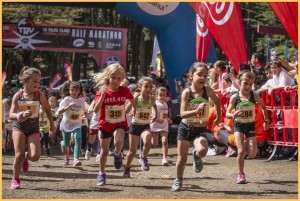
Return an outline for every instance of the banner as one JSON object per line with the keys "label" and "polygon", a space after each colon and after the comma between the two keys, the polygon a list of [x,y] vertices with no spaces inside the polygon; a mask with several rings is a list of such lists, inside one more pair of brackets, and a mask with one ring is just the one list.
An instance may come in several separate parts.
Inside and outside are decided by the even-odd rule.
{"label": "banner", "polygon": [[270,7],[271,7],[278,18],[281,22],[283,26],[286,30],[291,38],[295,44],[296,47],[298,47],[298,2],[269,2]]}
{"label": "banner", "polygon": [[49,88],[53,88],[61,79],[62,77],[61,73],[56,73],[52,78],[50,83],[49,84]]}
{"label": "banner", "polygon": [[239,4],[234,2],[213,2],[205,3],[207,2],[195,3],[188,3],[201,18],[211,33],[215,41],[216,41],[236,70],[239,71],[239,65],[248,61],[244,31]]}
{"label": "banner", "polygon": [[203,21],[197,13],[196,16],[196,27],[197,31],[196,38],[196,55],[197,61],[202,62],[206,62],[210,47],[210,46],[213,41],[212,42],[212,37],[207,27],[204,23]]}
{"label": "banner", "polygon": [[[82,52],[92,54],[106,53],[106,55],[115,56],[117,53],[120,60],[120,63],[126,64],[127,38],[127,29],[121,28],[100,27],[84,26],[49,25],[39,24],[35,24],[31,18],[21,18],[17,24],[7,23],[2,23],[2,47],[7,48],[16,48],[51,51],[74,52]],[[102,61],[97,61],[100,67],[104,66],[105,60]]]}
{"label": "banner", "polygon": [[65,63],[66,77],[67,75],[68,80],[72,81],[72,71],[71,67],[69,63]]}

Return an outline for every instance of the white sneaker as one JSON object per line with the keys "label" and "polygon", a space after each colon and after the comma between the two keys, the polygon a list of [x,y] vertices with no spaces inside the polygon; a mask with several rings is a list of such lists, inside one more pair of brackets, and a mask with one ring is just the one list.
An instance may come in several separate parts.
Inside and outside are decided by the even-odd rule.
{"label": "white sneaker", "polygon": [[168,166],[169,164],[169,162],[167,158],[163,158],[162,161],[162,166]]}
{"label": "white sneaker", "polygon": [[96,157],[96,162],[100,162],[100,156],[99,153]]}
{"label": "white sneaker", "polygon": [[91,152],[87,150],[86,149],[85,156],[85,160],[89,160],[91,156]]}
{"label": "white sneaker", "polygon": [[205,155],[212,156],[217,155],[217,153],[215,149],[213,148],[208,148],[207,154]]}
{"label": "white sneaker", "polygon": [[115,152],[114,153],[114,149],[109,149],[109,153],[108,154],[109,156],[113,156]]}

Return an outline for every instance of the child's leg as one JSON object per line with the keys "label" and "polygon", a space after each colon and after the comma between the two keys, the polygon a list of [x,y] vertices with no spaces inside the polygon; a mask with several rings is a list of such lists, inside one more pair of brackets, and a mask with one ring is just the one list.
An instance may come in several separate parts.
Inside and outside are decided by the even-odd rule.
{"label": "child's leg", "polygon": [[15,156],[13,164],[13,179],[19,179],[22,164],[25,158],[26,141],[26,137],[25,134],[19,131],[13,131],[12,136],[14,144]]}
{"label": "child's leg", "polygon": [[27,146],[28,152],[26,156],[25,157],[27,156],[27,159],[31,161],[38,161],[40,157],[41,153],[41,147],[40,142],[39,133],[32,133],[34,134],[27,135]]}
{"label": "child's leg", "polygon": [[112,137],[108,137],[110,138],[100,139],[100,145],[101,149],[100,154],[100,161],[99,165],[100,169],[100,172],[103,173],[105,172],[105,168],[107,160],[107,157],[108,155],[110,142]]}
{"label": "child's leg", "polygon": [[162,149],[163,159],[166,159],[168,154],[168,132],[164,131],[161,131],[160,134],[162,141]]}
{"label": "child's leg", "polygon": [[[96,139],[96,135],[92,135],[90,134],[88,138],[88,146],[87,147],[88,151],[91,151],[92,149],[92,147]],[[97,152],[98,154],[98,149]]]}
{"label": "child's leg", "polygon": [[129,167],[132,162],[133,159],[137,151],[137,149],[139,141],[139,136],[134,135],[130,134],[129,135],[129,149],[126,159],[125,167]]}
{"label": "child's leg", "polygon": [[88,127],[86,126],[82,126],[81,129],[81,148],[84,149],[86,148],[87,143],[86,143],[88,135]]}
{"label": "child's leg", "polygon": [[142,154],[144,159],[145,158],[146,158],[150,150],[151,146],[151,138],[152,138],[150,130],[146,130],[142,132],[141,137],[143,141],[144,145]]}
{"label": "child's leg", "polygon": [[247,153],[249,158],[254,158],[256,157],[257,149],[257,142],[255,137],[250,137],[246,139],[246,145]]}
{"label": "child's leg", "polygon": [[155,146],[159,145],[158,144],[159,134],[159,132],[151,132],[152,134],[152,138],[151,142],[152,140],[152,145]]}
{"label": "child's leg", "polygon": [[208,141],[206,137],[201,136],[197,138],[196,138],[193,143],[195,148],[196,153],[195,154],[199,157],[205,157],[208,149]]}
{"label": "child's leg", "polygon": [[71,133],[72,132],[66,132],[62,131],[63,139],[62,143],[61,141],[61,146],[62,150],[66,150],[64,149],[68,150],[70,145]]}
{"label": "child's leg", "polygon": [[140,136],[139,143],[140,157],[142,155],[144,147],[144,143],[142,138]]}
{"label": "child's leg", "polygon": [[178,140],[177,143],[177,149],[178,155],[176,165],[176,178],[178,179],[182,179],[185,167],[187,161],[189,146],[190,146],[190,142],[185,140]]}
{"label": "child's leg", "polygon": [[244,141],[244,135],[242,133],[238,132],[234,132],[236,145],[237,147],[238,154],[237,155],[237,160],[239,171],[239,173],[244,173],[244,159],[246,151],[246,149]]}
{"label": "child's leg", "polygon": [[81,136],[82,138],[81,134],[81,130],[82,129],[78,128],[73,131],[74,135],[75,144],[74,149],[74,159],[79,159],[80,155],[82,141]]}
{"label": "child's leg", "polygon": [[48,149],[49,147],[50,141],[49,132],[45,133],[44,134],[44,141],[45,149]]}
{"label": "child's leg", "polygon": [[123,147],[125,135],[125,132],[123,128],[118,128],[118,129],[114,131],[114,141],[115,151],[115,155],[119,155]]}

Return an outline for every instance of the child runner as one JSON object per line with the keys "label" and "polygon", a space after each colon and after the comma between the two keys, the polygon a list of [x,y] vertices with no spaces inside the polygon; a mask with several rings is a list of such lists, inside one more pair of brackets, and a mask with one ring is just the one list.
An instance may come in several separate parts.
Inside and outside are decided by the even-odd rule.
{"label": "child runner", "polygon": [[[238,76],[239,83],[240,87],[240,91],[238,93],[233,95],[230,99],[229,105],[227,109],[226,116],[228,118],[234,119],[234,132],[237,149],[238,153],[237,158],[238,167],[239,171],[236,183],[239,184],[246,183],[246,180],[244,172],[244,161],[245,153],[247,152],[249,158],[256,157],[257,148],[257,144],[255,136],[255,103],[257,102],[261,107],[263,112],[264,120],[264,129],[267,130],[269,121],[268,118],[265,104],[261,99],[256,93],[252,91],[252,86],[255,80],[254,74],[249,71],[242,71]],[[237,110],[232,114],[230,113],[232,109]],[[245,146],[244,139],[244,134],[246,138],[246,144]],[[245,150],[247,146],[247,151]]]}
{"label": "child runner", "polygon": [[[55,129],[56,127],[56,133],[58,130],[61,119],[61,116],[57,116],[56,112],[57,112],[58,107],[56,106],[58,106],[58,102],[56,97],[55,96],[51,96],[48,98],[48,102],[50,106],[53,118]],[[51,137],[53,138],[54,134],[56,138],[55,139],[55,145],[57,142],[57,136],[58,138],[57,134],[53,133],[51,133]]]}
{"label": "child runner", "polygon": [[156,91],[156,103],[157,107],[158,117],[155,122],[151,123],[150,126],[152,134],[152,144],[156,146],[158,145],[159,135],[161,136],[162,142],[162,155],[163,153],[162,164],[164,166],[168,166],[169,162],[167,158],[168,150],[168,138],[169,126],[172,122],[172,121],[168,116],[168,105],[166,102],[167,89],[164,87],[159,87]]}
{"label": "child runner", "polygon": [[50,128],[49,119],[48,119],[45,111],[41,108],[40,111],[40,116],[39,120],[40,126],[40,131],[41,139],[40,137],[41,143],[41,145],[45,152],[48,157],[50,156],[50,148],[51,144],[50,135]]}
{"label": "child runner", "polygon": [[61,149],[64,156],[64,160],[63,164],[65,165],[69,164],[69,156],[68,158],[71,134],[73,133],[75,139],[74,154],[73,166],[80,166],[82,165],[79,159],[80,155],[81,145],[81,134],[82,118],[83,114],[87,117],[87,113],[85,105],[85,101],[83,97],[82,84],[79,82],[72,81],[68,81],[63,87],[65,92],[67,88],[70,94],[64,98],[60,103],[57,113],[59,115],[63,114],[62,120],[60,124],[60,129],[63,135],[63,141],[61,141]]}
{"label": "child runner", "polygon": [[[150,150],[151,146],[151,138],[150,125],[151,121],[155,121],[157,114],[157,110],[155,101],[155,97],[151,96],[153,85],[153,80],[149,77],[144,76],[139,79],[137,84],[141,91],[141,93],[135,96],[135,101],[137,110],[135,115],[133,117],[132,122],[129,129],[129,151],[126,158],[126,162],[124,166],[124,170],[123,177],[130,178],[130,165],[136,153],[139,140],[140,136],[142,139],[144,144],[143,151],[140,161],[142,170],[147,171],[149,170],[149,166],[147,156]],[[125,106],[128,112],[131,108],[131,104]],[[154,109],[153,115],[151,118],[152,110]]]}
{"label": "child runner", "polygon": [[[92,115],[89,127],[90,131],[88,137],[87,149],[85,155],[85,159],[88,160],[89,160],[91,155],[92,149],[92,147],[97,137],[97,135],[99,131],[99,126],[98,128],[99,120],[99,116],[100,118],[99,112],[97,113],[93,112],[94,102],[95,104],[94,99],[88,109],[88,112],[89,114],[92,113]],[[101,154],[97,153],[96,160],[98,163],[100,158],[100,155]],[[99,158],[98,161],[97,158],[98,158]]]}
{"label": "child runner", "polygon": [[178,155],[176,166],[176,178],[171,189],[173,191],[178,191],[182,188],[183,174],[185,166],[187,159],[190,142],[193,142],[194,148],[192,155],[194,160],[193,164],[193,168],[198,174],[203,169],[203,165],[202,158],[205,157],[208,149],[208,143],[206,135],[213,135],[211,131],[206,128],[206,122],[208,119],[208,114],[209,110],[208,99],[211,98],[216,107],[217,113],[217,117],[214,123],[220,123],[221,111],[220,106],[218,98],[214,92],[210,87],[206,87],[205,84],[207,81],[208,73],[208,69],[205,63],[200,62],[196,62],[192,64],[189,72],[189,76],[191,80],[191,86],[185,89],[184,90],[181,98],[180,115],[182,119],[178,129],[177,143]]}
{"label": "child runner", "polygon": [[[13,131],[12,135],[14,144],[15,156],[13,167],[13,177],[11,183],[11,189],[16,189],[20,188],[20,182],[19,175],[20,177],[21,166],[23,171],[28,171],[29,165],[28,160],[33,161],[38,161],[41,154],[41,149],[39,127],[39,108],[41,104],[45,111],[50,122],[50,129],[54,134],[55,129],[51,111],[46,96],[41,92],[39,92],[40,83],[41,79],[41,73],[38,69],[25,66],[21,71],[19,77],[23,84],[23,89],[17,92],[13,97],[11,109],[9,116],[11,120],[14,120],[13,125]],[[26,144],[28,149],[26,153],[26,151]]]}
{"label": "child runner", "polygon": [[111,64],[100,72],[96,77],[97,84],[102,84],[101,89],[96,93],[94,111],[97,114],[100,110],[99,127],[99,136],[101,148],[100,157],[100,161],[99,165],[100,169],[97,179],[97,185],[106,185],[106,175],[105,170],[109,149],[109,145],[112,138],[114,136],[115,151],[114,156],[114,165],[116,169],[120,169],[122,166],[122,161],[121,150],[123,147],[125,132],[127,131],[128,127],[125,115],[125,101],[129,99],[134,108],[133,112],[135,115],[135,102],[129,88],[120,86],[121,81],[125,78],[125,73],[123,67],[119,64]]}

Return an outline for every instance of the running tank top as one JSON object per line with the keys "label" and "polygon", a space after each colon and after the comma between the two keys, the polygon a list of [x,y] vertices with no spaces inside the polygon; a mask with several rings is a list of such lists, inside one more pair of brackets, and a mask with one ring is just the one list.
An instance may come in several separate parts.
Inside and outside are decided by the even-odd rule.
{"label": "running tank top", "polygon": [[255,103],[256,103],[253,92],[251,91],[250,99],[242,101],[238,92],[237,95],[235,106],[237,112],[238,110],[242,111],[242,114],[234,119],[238,122],[243,123],[250,123],[255,122]]}
{"label": "running tank top", "polygon": [[24,100],[23,94],[23,90],[21,89],[19,92],[19,98],[18,102],[19,108],[17,112],[17,113],[26,111],[27,110],[31,110],[32,114],[31,117],[22,122],[14,121],[13,123],[13,127],[19,130],[20,130],[26,134],[37,133],[39,133],[39,121],[40,95],[39,91],[34,92],[34,96],[33,100],[29,101],[28,100]]}
{"label": "running tank top", "polygon": [[199,97],[195,98],[192,93],[192,91],[190,87],[188,88],[189,90],[190,96],[188,100],[189,105],[188,106],[188,111],[194,110],[198,108],[199,104],[204,103],[206,103],[206,105],[202,110],[198,116],[195,114],[194,116],[187,118],[187,121],[190,123],[199,123],[200,121],[205,122],[208,120],[209,112],[208,98],[206,90],[206,89],[205,85],[203,88],[203,92],[202,97]]}
{"label": "running tank top", "polygon": [[141,95],[140,97],[139,95],[138,100],[136,107],[136,115],[133,117],[132,122],[133,124],[137,123],[138,124],[150,124],[151,119],[152,107],[152,103],[149,97],[149,103],[144,104],[141,99]]}

